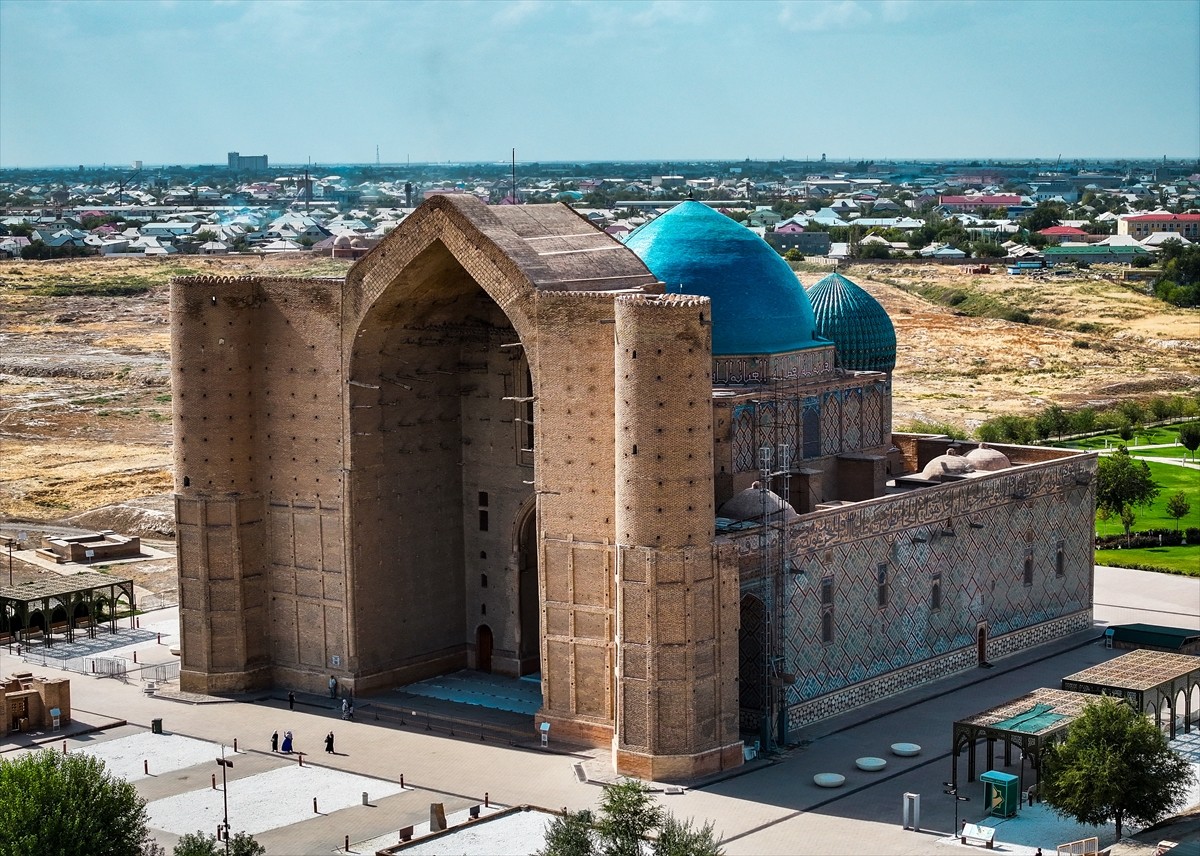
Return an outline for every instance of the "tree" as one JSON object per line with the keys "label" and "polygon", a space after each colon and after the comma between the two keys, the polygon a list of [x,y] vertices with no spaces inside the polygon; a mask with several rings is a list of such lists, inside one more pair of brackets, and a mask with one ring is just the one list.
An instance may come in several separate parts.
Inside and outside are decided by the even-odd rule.
{"label": "tree", "polygon": [[1181,519],[1189,514],[1191,510],[1191,505],[1185,492],[1179,491],[1168,498],[1165,508],[1168,515],[1176,520],[1176,527],[1178,532]]}
{"label": "tree", "polygon": [[656,828],[660,830],[652,848],[653,856],[721,856],[722,852],[711,822],[695,829],[691,820],[681,822],[659,807],[642,781],[624,780],[605,788],[598,817],[586,810],[556,817],[547,828],[545,847],[538,851],[538,856],[641,856],[646,853],[647,833]]}
{"label": "tree", "polygon": [[1063,204],[1046,200],[1038,203],[1034,210],[1025,215],[1021,221],[1023,227],[1032,233],[1058,225],[1066,214],[1066,209]]}
{"label": "tree", "polygon": [[794,247],[787,250],[784,254],[785,261],[793,262],[799,262],[804,261],[804,255],[796,248]]}
{"label": "tree", "polygon": [[1200,423],[1189,423],[1182,425],[1179,429],[1179,437],[1180,443],[1192,454],[1193,460],[1195,457],[1195,453],[1200,446]]}
{"label": "tree", "polygon": [[662,825],[653,850],[654,856],[719,856],[722,852],[716,839],[712,822],[708,822],[699,828],[693,828],[691,819],[685,822],[678,821],[674,816],[668,815]]}
{"label": "tree", "polygon": [[130,783],[107,772],[101,760],[80,753],[60,754],[47,749],[0,761],[0,852],[12,856],[72,856],[83,852],[93,856],[136,856],[154,847],[148,829],[145,802]]}
{"label": "tree", "polygon": [[854,247],[854,254],[856,258],[863,259],[887,259],[891,257],[890,249],[887,244],[871,241],[873,242],[860,243]]}
{"label": "tree", "polygon": [[1123,702],[1101,696],[1096,702],[1089,704],[1071,724],[1065,742],[1050,745],[1043,758],[1041,793],[1046,803],[1059,815],[1093,826],[1114,820],[1118,840],[1126,820],[1142,825],[1154,824],[1183,802],[1193,777],[1190,764],[1170,748],[1165,736],[1155,724]]}
{"label": "tree", "polygon": [[979,258],[1002,258],[1007,255],[1006,251],[1000,244],[993,240],[981,240],[974,242],[971,246],[971,252],[974,257]]}
{"label": "tree", "polygon": [[[173,856],[223,856],[226,847],[214,835],[197,832],[182,835],[172,851]],[[265,856],[267,850],[246,832],[237,832],[229,838],[229,853],[233,856]]]}
{"label": "tree", "polygon": [[638,780],[627,779],[606,788],[601,799],[600,817],[596,825],[601,837],[605,856],[641,856],[641,844],[647,832],[659,826],[664,821],[664,811],[655,801],[646,785]]}
{"label": "tree", "polygon": [[1132,525],[1132,509],[1137,506],[1149,505],[1159,493],[1159,488],[1154,482],[1147,463],[1133,459],[1124,445],[1120,445],[1114,454],[1099,458],[1097,485],[1097,507],[1103,515],[1121,517],[1127,541],[1130,537]]}
{"label": "tree", "polygon": [[538,851],[538,856],[591,856],[595,852],[594,829],[594,817],[590,811],[584,810],[578,812],[568,813],[553,820],[547,829],[545,847]]}

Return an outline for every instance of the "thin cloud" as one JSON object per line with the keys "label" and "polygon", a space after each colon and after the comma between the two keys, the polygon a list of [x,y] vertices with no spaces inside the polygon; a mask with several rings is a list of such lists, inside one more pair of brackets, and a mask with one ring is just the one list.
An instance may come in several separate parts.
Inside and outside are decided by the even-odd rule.
{"label": "thin cloud", "polygon": [[533,16],[541,13],[547,5],[541,0],[514,0],[514,2],[505,3],[492,19],[494,25],[504,27],[511,27],[522,23]]}
{"label": "thin cloud", "polygon": [[871,20],[871,15],[857,0],[828,0],[828,2],[816,2],[816,0],[803,0],[803,2],[785,2],[781,7],[779,15],[779,24],[789,30],[812,32],[846,28],[866,23]]}

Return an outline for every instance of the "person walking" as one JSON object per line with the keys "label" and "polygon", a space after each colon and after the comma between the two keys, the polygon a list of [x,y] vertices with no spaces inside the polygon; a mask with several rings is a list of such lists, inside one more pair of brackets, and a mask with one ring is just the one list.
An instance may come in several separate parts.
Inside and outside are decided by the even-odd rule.
{"label": "person walking", "polygon": [[354,716],[354,705],[352,699],[349,703],[347,713],[347,719],[353,720]]}
{"label": "person walking", "polygon": [[289,710],[294,710],[295,698],[295,693],[289,690],[288,697]]}
{"label": "person walking", "polygon": [[291,730],[285,732],[281,749],[282,753],[287,754],[291,754],[293,750],[293,736]]}
{"label": "person walking", "polygon": [[325,739],[325,751],[330,754],[334,754],[334,733],[330,730]]}
{"label": "person walking", "polygon": [[344,720],[349,718],[349,702],[347,698],[343,698],[341,707],[342,717]]}
{"label": "person walking", "polygon": [[328,682],[328,686],[329,690],[330,698],[336,698],[337,688],[337,681],[335,677],[331,675]]}
{"label": "person walking", "polygon": [[272,753],[277,753],[279,748],[279,735],[277,730],[272,733],[270,740],[271,748]]}

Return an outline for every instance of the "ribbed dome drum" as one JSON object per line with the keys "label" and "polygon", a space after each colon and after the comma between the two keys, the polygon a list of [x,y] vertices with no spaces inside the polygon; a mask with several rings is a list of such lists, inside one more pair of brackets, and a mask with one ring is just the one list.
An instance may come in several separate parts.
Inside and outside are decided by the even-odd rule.
{"label": "ribbed dome drum", "polygon": [[806,290],[815,314],[818,335],[834,342],[836,349],[836,365],[848,370],[890,372],[894,369],[896,360],[896,337],[893,324],[883,307],[861,287],[840,274],[831,273]]}
{"label": "ribbed dome drum", "polygon": [[669,292],[710,297],[713,322],[712,344],[714,356],[776,354],[828,344],[816,337],[812,307],[795,274],[777,252],[747,228],[701,202],[685,201],[631,233],[625,244],[637,254]]}

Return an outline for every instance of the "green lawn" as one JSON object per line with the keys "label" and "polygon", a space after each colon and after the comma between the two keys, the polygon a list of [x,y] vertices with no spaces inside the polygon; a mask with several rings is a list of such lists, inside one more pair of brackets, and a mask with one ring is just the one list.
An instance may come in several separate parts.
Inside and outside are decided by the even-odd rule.
{"label": "green lawn", "polygon": [[1156,427],[1137,432],[1130,441],[1122,440],[1116,432],[1076,440],[1064,441],[1054,444],[1067,448],[1075,448],[1089,450],[1103,450],[1107,448],[1114,448],[1123,443],[1132,452],[1136,446],[1147,445],[1173,444],[1178,441],[1179,428],[1186,422],[1180,424]]}
{"label": "green lawn", "polygon": [[1200,577],[1200,545],[1189,545],[1185,546],[1156,548],[1095,550],[1095,564],[1116,567],[1140,567],[1144,569],[1160,569],[1172,573]]}
{"label": "green lawn", "polygon": [[1200,450],[1196,453],[1193,461],[1193,454],[1181,446],[1173,446],[1169,447],[1141,449],[1137,448],[1130,449],[1130,453],[1135,457],[1148,457],[1159,458],[1167,460],[1192,462],[1200,464]]}
{"label": "green lawn", "polygon": [[[1175,530],[1177,521],[1167,515],[1165,509],[1168,498],[1175,493],[1182,491],[1187,495],[1191,503],[1191,511],[1178,522],[1180,530],[1190,527],[1200,527],[1200,472],[1166,463],[1147,461],[1153,480],[1161,488],[1158,495],[1151,506],[1138,507],[1134,509],[1136,517],[1133,531],[1162,528]],[[1096,530],[1099,535],[1122,534],[1124,530],[1118,517],[1104,521],[1097,517]]]}

